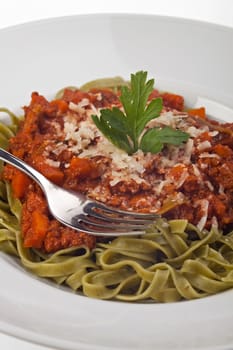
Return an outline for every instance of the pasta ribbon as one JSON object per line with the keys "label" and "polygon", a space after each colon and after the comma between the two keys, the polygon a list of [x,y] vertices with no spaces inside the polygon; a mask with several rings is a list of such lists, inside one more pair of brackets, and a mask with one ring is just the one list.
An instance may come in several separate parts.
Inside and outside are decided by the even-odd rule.
{"label": "pasta ribbon", "polygon": [[[0,180],[0,250],[7,254],[13,255],[27,270],[40,277],[52,279],[55,283],[66,285],[74,291],[78,291],[89,297],[104,299],[113,299],[130,302],[142,301],[165,302],[172,302],[185,299],[189,300],[203,297],[223,291],[233,287],[233,232],[223,233],[214,226],[209,230],[200,230],[183,219],[175,220],[157,219],[149,228],[143,236],[133,237],[119,237],[106,243],[99,242],[92,251],[83,246],[64,249],[52,254],[45,254],[39,250],[24,248],[20,228],[20,222],[22,205],[18,199],[14,198],[10,184]],[[9,139],[17,129],[19,121],[13,113],[6,109],[1,108],[0,112],[7,113],[11,119],[11,125],[0,124],[0,147],[8,148]],[[82,90],[88,90],[93,87],[117,86],[124,84],[120,78],[113,80],[94,81],[83,86]]]}

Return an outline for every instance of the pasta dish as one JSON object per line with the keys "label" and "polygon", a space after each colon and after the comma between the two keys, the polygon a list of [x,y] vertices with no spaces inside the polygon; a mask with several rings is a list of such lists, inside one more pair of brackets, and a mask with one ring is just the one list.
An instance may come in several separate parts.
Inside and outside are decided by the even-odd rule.
{"label": "pasta dish", "polygon": [[102,79],[85,84],[81,88],[69,87],[61,90],[51,102],[37,92],[32,92],[30,104],[24,108],[24,118],[19,118],[5,108],[0,109],[3,113],[8,113],[11,119],[11,125],[0,124],[0,145],[32,166],[57,185],[83,194],[114,207],[139,212],[153,212],[161,215],[142,237],[120,237],[108,240],[76,231],[63,225],[51,216],[44,195],[37,184],[13,166],[1,164],[0,199],[0,250],[18,257],[24,267],[36,275],[54,280],[57,284],[63,284],[90,297],[128,301],[152,300],[158,302],[167,302],[204,297],[233,287],[233,123],[221,123],[207,117],[203,105],[196,109],[187,109],[183,97],[174,93],[157,91],[153,85],[153,80],[146,82],[146,72],[136,72],[129,83],[120,78]]}

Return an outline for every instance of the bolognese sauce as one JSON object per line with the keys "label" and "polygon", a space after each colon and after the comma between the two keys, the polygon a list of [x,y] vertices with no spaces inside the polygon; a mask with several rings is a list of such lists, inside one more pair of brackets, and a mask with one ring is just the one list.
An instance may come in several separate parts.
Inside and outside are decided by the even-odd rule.
{"label": "bolognese sauce", "polygon": [[[32,93],[31,102],[24,110],[25,116],[15,137],[10,140],[10,152],[25,161],[39,171],[50,180],[58,185],[71,190],[81,192],[92,198],[122,209],[144,212],[156,212],[170,219],[183,218],[196,225],[199,229],[208,228],[214,223],[221,229],[233,226],[233,124],[221,124],[206,117],[204,108],[184,111],[184,100],[182,96],[169,93],[164,93],[154,90],[149,99],[162,96],[163,108],[159,117],[149,122],[148,127],[170,126],[190,134],[188,141],[179,146],[167,145],[158,154],[144,153],[140,150],[130,155],[114,146],[102,135],[93,122],[91,116],[99,114],[101,109],[115,107],[122,108],[118,92],[106,89],[93,89],[88,92],[66,88],[59,99],[50,101],[36,92]],[[91,249],[95,247],[96,238],[64,226],[51,216],[44,196],[38,185],[14,167],[5,165],[3,177],[10,182],[15,196],[20,199],[23,205],[21,224],[24,246],[36,248],[51,253],[66,247],[85,245]]]}

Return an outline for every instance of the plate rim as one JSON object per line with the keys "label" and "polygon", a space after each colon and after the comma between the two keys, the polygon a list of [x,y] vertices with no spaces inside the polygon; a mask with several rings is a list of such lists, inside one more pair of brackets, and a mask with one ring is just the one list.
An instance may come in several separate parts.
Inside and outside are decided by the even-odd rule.
{"label": "plate rim", "polygon": [[[93,17],[101,19],[101,18],[110,19],[123,19],[121,18],[140,19],[146,18],[155,19],[163,19],[168,21],[175,22],[174,21],[186,24],[191,24],[200,25],[208,27],[212,27],[216,29],[225,30],[229,31],[233,33],[233,28],[231,27],[213,23],[211,22],[207,22],[194,19],[189,19],[181,17],[166,16],[162,15],[157,15],[145,13],[140,14],[134,13],[100,13],[90,14],[79,14],[51,17],[44,19],[35,20],[15,25],[0,29],[0,35],[12,31],[24,30],[33,26],[38,25],[43,25],[43,23],[49,23],[67,21],[75,19],[80,19],[85,20],[85,19]],[[40,345],[45,345],[54,346],[54,339],[40,334],[38,340],[34,337],[38,334],[16,326],[9,325],[8,331],[0,330],[4,333],[22,339],[27,340],[33,343]],[[81,350],[88,349],[93,349],[92,345],[85,347],[82,343],[76,345],[82,346]],[[211,350],[220,349],[225,349],[225,345],[220,347],[212,347]],[[97,344],[94,349],[104,349],[102,344],[100,348]],[[59,348],[63,348],[65,344],[61,345],[57,344],[56,347]],[[41,342],[43,336],[48,342]],[[2,323],[0,318],[0,327]],[[22,329],[24,335],[22,337]],[[16,328],[17,328],[17,332],[15,333]],[[111,348],[113,349],[117,349],[119,348]],[[203,348],[199,348],[200,350]]]}
{"label": "plate rim", "polygon": [[133,19],[141,18],[156,19],[163,19],[167,21],[175,21],[186,24],[191,23],[204,26],[211,27],[222,30],[231,31],[233,32],[233,24],[230,26],[197,19],[187,18],[176,16],[167,15],[159,14],[152,14],[145,12],[146,13],[120,12],[107,12],[105,13],[92,13],[74,14],[59,16],[50,17],[39,19],[26,21],[13,25],[9,25],[0,29],[0,33],[3,32],[11,31],[15,30],[19,30],[23,27],[28,27],[37,25],[41,25],[45,23],[59,22],[76,19],[75,18],[84,20],[91,17],[100,18],[106,18],[117,19],[129,17]]}

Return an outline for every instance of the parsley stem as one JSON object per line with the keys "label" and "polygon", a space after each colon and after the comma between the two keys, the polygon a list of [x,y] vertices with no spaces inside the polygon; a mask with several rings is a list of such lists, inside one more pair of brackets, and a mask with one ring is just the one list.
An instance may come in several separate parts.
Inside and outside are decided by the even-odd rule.
{"label": "parsley stem", "polygon": [[139,146],[138,140],[136,137],[133,142],[133,153],[134,153],[138,150]]}
{"label": "parsley stem", "polygon": [[123,111],[116,107],[109,109],[102,109],[100,117],[96,115],[92,116],[93,121],[102,133],[117,147],[131,155],[138,151],[139,147],[143,152],[159,153],[165,144],[171,144],[178,145],[186,141],[190,137],[187,133],[167,127],[161,128],[154,128],[150,129],[145,132],[145,128],[148,122],[159,116],[162,110],[163,102],[161,98],[157,98],[150,100],[148,99],[154,88],[154,79],[146,81],[147,76],[147,72],[140,71],[133,74],[131,74],[131,79],[130,86],[122,86],[121,89],[120,102],[122,103]]}

